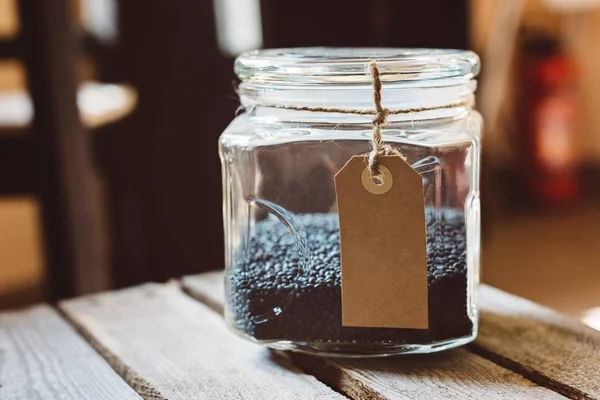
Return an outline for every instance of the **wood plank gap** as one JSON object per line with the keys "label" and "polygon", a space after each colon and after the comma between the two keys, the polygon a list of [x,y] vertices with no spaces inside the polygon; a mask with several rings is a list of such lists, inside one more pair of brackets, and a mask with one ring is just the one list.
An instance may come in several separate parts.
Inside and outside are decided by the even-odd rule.
{"label": "wood plank gap", "polygon": [[170,400],[163,396],[147,381],[134,370],[125,363],[121,361],[117,355],[112,352],[99,341],[80,323],[61,307],[58,308],[59,312],[98,353],[119,376],[134,390],[145,400]]}
{"label": "wood plank gap", "polygon": [[187,276],[176,282],[184,293],[203,303],[220,315],[224,315],[224,304],[225,302],[224,293],[223,272],[219,270],[207,272],[202,274],[202,279],[198,280],[195,276]]}
{"label": "wood plank gap", "polygon": [[106,362],[51,306],[39,305],[27,309],[0,313],[0,400],[16,400],[27,399],[50,400],[59,398],[65,400],[95,399],[102,400],[133,400],[141,398],[125,381],[114,372]]}
{"label": "wood plank gap", "polygon": [[467,349],[523,376],[570,398],[600,399],[600,332],[584,325],[579,321],[525,299],[510,294],[483,284],[480,290],[480,324],[478,338]]}
{"label": "wood plank gap", "polygon": [[597,399],[597,397],[592,396],[578,389],[563,383],[547,375],[521,364],[501,355],[488,350],[474,343],[467,346],[467,350],[519,374],[537,384],[561,394],[571,399]]}
{"label": "wood plank gap", "polygon": [[308,398],[337,399],[344,398],[310,375],[304,373],[287,359],[278,356],[257,345],[241,340],[226,329],[223,319],[208,307],[184,294],[176,284],[147,284],[141,286],[64,301],[59,306],[68,317],[129,384],[138,388],[141,381],[142,397],[149,399],[224,399],[228,398],[251,399]]}
{"label": "wood plank gap", "polygon": [[[204,304],[217,314],[223,317],[223,303],[219,303],[219,298],[213,298],[212,294],[205,295],[197,291],[191,290],[188,285],[183,283],[183,279],[179,281],[172,281],[173,283],[178,285],[182,291],[184,293],[193,299]],[[201,282],[200,285],[206,285],[205,289],[210,293],[210,287],[219,287],[218,281],[223,279],[222,271],[211,271],[203,274],[207,278],[206,281]],[[307,368],[299,367],[304,371],[313,375],[317,379],[322,382],[332,390],[338,393],[342,396],[348,398],[347,394],[339,390],[339,388],[332,384],[333,380],[332,379],[322,380],[315,374],[311,372]],[[280,357],[285,358],[291,363],[297,364],[294,360],[290,358],[288,353],[283,351],[270,349],[272,353],[276,354]],[[325,364],[322,369],[326,368]]]}

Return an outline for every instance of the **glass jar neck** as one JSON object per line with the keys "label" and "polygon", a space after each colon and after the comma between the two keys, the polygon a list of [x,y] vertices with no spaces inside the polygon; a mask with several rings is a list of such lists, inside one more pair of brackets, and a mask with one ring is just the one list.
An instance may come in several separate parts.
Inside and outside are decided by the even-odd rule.
{"label": "glass jar neck", "polygon": [[[326,119],[331,119],[332,115],[343,116],[344,121],[362,123],[369,119],[370,110],[375,114],[373,100],[373,87],[369,85],[297,85],[293,86],[248,82],[241,82],[238,91],[243,108],[252,111],[254,115],[263,117],[272,116],[279,119],[316,121]],[[473,108],[476,81],[472,79],[467,81],[451,82],[446,81],[442,82],[430,81],[411,83],[387,83],[382,86],[382,106],[392,111],[387,121],[424,120],[455,117],[466,114]]]}

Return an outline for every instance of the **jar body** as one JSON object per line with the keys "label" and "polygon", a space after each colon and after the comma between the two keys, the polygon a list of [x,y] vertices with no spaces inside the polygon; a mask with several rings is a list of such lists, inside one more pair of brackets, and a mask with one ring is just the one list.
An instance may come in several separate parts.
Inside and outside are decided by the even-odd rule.
{"label": "jar body", "polygon": [[220,146],[223,174],[225,240],[226,250],[226,319],[234,332],[273,348],[295,350],[333,356],[366,356],[433,352],[473,341],[478,330],[475,291],[479,278],[480,227],[479,186],[479,164],[481,119],[476,111],[468,111],[457,117],[390,122],[383,131],[384,141],[402,152],[411,166],[422,176],[426,224],[429,313],[429,329],[366,328],[341,326],[341,262],[334,176],[351,157],[369,152],[371,129],[367,121],[341,117],[313,122],[296,118],[282,118],[271,112],[258,109],[237,117],[221,136]]}

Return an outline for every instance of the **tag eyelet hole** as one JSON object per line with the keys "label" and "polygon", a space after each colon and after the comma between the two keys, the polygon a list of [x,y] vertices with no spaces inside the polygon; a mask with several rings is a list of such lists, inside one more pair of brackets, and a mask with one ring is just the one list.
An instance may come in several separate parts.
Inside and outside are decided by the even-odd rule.
{"label": "tag eyelet hole", "polygon": [[391,189],[393,182],[393,178],[390,170],[381,164],[379,167],[379,174],[375,175],[371,175],[370,169],[366,168],[363,170],[361,178],[364,188],[371,193],[379,195],[385,193]]}
{"label": "tag eyelet hole", "polygon": [[385,176],[384,174],[380,172],[378,175],[371,176],[372,181],[374,185],[380,186],[384,184],[385,180]]}

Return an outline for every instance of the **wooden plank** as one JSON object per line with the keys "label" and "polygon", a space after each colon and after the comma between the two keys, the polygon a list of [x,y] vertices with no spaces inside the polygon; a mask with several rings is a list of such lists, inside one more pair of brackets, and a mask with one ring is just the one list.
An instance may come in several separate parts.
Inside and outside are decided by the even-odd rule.
{"label": "wooden plank", "polygon": [[304,374],[285,359],[275,355],[255,344],[241,340],[227,330],[221,317],[205,306],[183,293],[176,284],[148,284],[143,286],[61,302],[60,306],[66,315],[126,381],[146,398],[157,399],[217,399],[221,398],[260,399],[306,399],[310,398],[333,399],[343,397],[311,376]]}
{"label": "wooden plank", "polygon": [[58,399],[69,400],[93,399],[104,400],[118,400],[141,399],[139,395],[118,376],[98,353],[69,325],[49,306],[37,306],[24,311],[0,314],[0,400],[21,400],[25,399],[50,400]]}
{"label": "wooden plank", "polygon": [[551,399],[565,399],[562,395],[540,386],[509,370],[495,364],[491,361],[463,349],[457,349],[446,352],[430,355],[408,355],[400,357],[358,360],[340,360],[326,359],[296,354],[290,355],[294,362],[306,372],[312,373],[325,383],[341,391],[353,399],[524,399],[536,398]]}
{"label": "wooden plank", "polygon": [[[435,355],[417,356],[408,356],[386,359],[356,360],[339,360],[310,357],[297,354],[289,354],[290,358],[305,371],[313,374],[326,383],[353,398],[364,399],[378,398],[376,399],[468,398],[504,399],[513,398],[564,398],[561,395],[538,385],[507,369],[464,349],[459,349]],[[214,304],[217,311],[222,311],[224,298],[223,281],[221,272],[213,272],[181,279],[184,289],[193,296],[209,304]]]}
{"label": "wooden plank", "polygon": [[225,295],[223,271],[218,270],[204,273],[197,275],[183,277],[181,280],[183,289],[193,297],[204,303],[214,310],[221,314],[224,312]]}
{"label": "wooden plank", "polygon": [[571,398],[600,398],[600,333],[575,320],[532,302],[509,294],[497,289],[484,285],[480,293],[481,301],[481,320],[478,338],[471,349],[495,362],[520,373],[533,381],[553,389]]}

